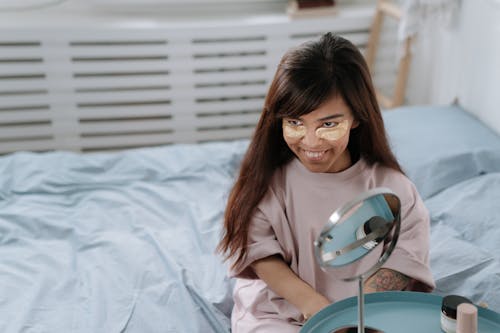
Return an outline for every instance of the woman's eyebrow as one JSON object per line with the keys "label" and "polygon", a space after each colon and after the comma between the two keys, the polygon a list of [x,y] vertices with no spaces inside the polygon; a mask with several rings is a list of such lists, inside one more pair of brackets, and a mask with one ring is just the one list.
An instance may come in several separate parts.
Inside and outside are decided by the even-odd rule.
{"label": "woman's eyebrow", "polygon": [[318,122],[323,121],[329,120],[342,117],[345,115],[342,114],[335,114],[331,115],[321,118],[317,120]]}

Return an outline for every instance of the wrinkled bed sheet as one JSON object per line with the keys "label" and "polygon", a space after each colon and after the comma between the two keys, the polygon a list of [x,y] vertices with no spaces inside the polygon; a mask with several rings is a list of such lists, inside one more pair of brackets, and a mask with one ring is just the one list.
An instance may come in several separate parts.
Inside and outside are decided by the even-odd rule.
{"label": "wrinkled bed sheet", "polygon": [[228,332],[231,303],[231,283],[226,276],[226,268],[214,251],[219,237],[224,204],[237,167],[247,143],[241,142],[170,146],[115,153],[80,155],[62,152],[40,154],[18,153],[0,158],[0,332],[177,332]]}
{"label": "wrinkled bed sheet", "polygon": [[476,303],[485,302],[493,310],[500,312],[500,173],[491,173],[462,182],[439,193],[425,202],[431,214],[431,268],[437,284],[436,293],[444,295],[455,294],[466,296]]}

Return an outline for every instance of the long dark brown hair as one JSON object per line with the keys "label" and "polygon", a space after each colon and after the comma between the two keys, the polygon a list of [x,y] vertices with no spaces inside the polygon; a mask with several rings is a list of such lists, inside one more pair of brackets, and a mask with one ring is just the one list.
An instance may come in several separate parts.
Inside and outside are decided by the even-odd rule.
{"label": "long dark brown hair", "polygon": [[288,51],[282,58],[268,92],[260,119],[241,165],[238,178],[229,195],[224,217],[223,236],[218,246],[218,251],[224,254],[227,259],[232,258],[233,267],[241,263],[246,257],[249,225],[255,209],[265,194],[275,170],[288,162],[294,156],[284,140],[282,133],[282,118],[286,117],[297,118],[316,109],[333,96],[340,96],[351,110],[354,117],[360,124],[351,130],[348,147],[350,154],[356,158],[362,158],[370,165],[376,162],[401,172],[401,168],[389,146],[380,109],[377,102],[369,70],[363,56],[353,44],[344,38],[327,33],[318,40],[306,43]]}

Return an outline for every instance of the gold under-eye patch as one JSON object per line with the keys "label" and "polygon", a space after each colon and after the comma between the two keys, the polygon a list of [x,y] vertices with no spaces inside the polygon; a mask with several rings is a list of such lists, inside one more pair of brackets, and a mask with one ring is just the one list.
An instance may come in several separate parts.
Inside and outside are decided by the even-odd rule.
{"label": "gold under-eye patch", "polygon": [[349,129],[349,120],[345,119],[345,120],[341,121],[338,125],[332,128],[328,128],[322,127],[317,129],[315,133],[317,137],[323,139],[331,141],[337,140],[345,136]]}
{"label": "gold under-eye patch", "polygon": [[292,126],[287,120],[283,119],[282,124],[283,132],[285,136],[290,138],[293,139],[298,139],[304,137],[306,133],[306,129],[304,125]]}
{"label": "gold under-eye patch", "polygon": [[[317,129],[315,133],[317,137],[325,140],[334,141],[344,137],[349,130],[349,120],[345,119],[339,123],[336,127],[330,128],[326,128],[322,127]],[[286,120],[283,120],[282,123],[283,132],[285,136],[291,139],[300,139],[306,135],[306,127],[303,125],[299,125],[295,126],[291,124]]]}

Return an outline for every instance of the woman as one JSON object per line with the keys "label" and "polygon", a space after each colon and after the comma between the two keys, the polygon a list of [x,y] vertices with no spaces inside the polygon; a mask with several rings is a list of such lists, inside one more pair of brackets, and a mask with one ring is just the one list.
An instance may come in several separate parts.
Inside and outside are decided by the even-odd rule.
{"label": "woman", "polygon": [[430,291],[434,286],[428,259],[429,225],[428,213],[414,186],[406,177],[390,149],[368,69],[363,57],[356,47],[346,39],[327,33],[318,40],[304,44],[286,53],[280,63],[266,98],[263,112],[241,166],[239,176],[230,194],[225,214],[224,233],[218,249],[232,261],[231,273],[236,279],[232,325],[233,333],[248,332],[297,332],[305,320],[329,304],[356,294],[356,284],[344,282],[336,273],[322,270],[315,262],[313,242],[333,211],[362,192],[375,187],[391,188],[402,200],[402,224],[398,245],[385,265],[365,281],[365,290],[369,292],[387,290],[411,290]]}

